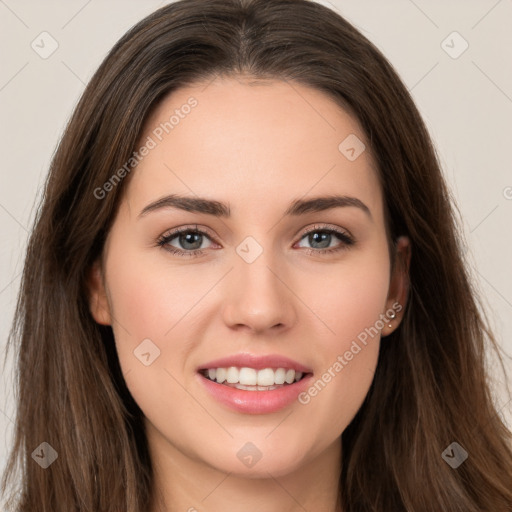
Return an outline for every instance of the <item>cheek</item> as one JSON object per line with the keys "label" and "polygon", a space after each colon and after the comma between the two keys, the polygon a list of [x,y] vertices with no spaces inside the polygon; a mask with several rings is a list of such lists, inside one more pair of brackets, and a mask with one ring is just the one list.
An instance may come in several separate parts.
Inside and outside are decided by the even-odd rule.
{"label": "cheek", "polygon": [[115,320],[126,329],[118,328],[120,339],[126,339],[127,330],[134,343],[146,338],[162,341],[170,338],[175,327],[179,329],[181,321],[186,323],[192,309],[211,284],[196,273],[177,267],[156,266],[146,259],[137,256],[120,258],[113,253],[107,269],[109,285]]}
{"label": "cheek", "polygon": [[[310,293],[312,302],[316,303],[322,319],[331,328],[330,336],[326,336],[330,348],[329,352],[342,350],[348,346],[351,341],[374,326],[386,309],[385,305],[389,289],[389,267],[386,259],[375,261],[363,255],[350,265],[342,266],[336,271],[331,271],[319,280],[324,282],[323,286],[316,288],[316,292]],[[383,323],[379,322],[380,329]]]}
{"label": "cheek", "polygon": [[173,411],[179,406],[180,413],[189,414],[192,419],[197,413],[182,386],[182,370],[190,345],[185,337],[181,336],[189,320],[191,307],[196,303],[202,287],[199,282],[197,287],[190,281],[194,279],[192,273],[184,273],[173,269],[166,273],[164,268],[148,264],[143,258],[125,253],[121,255],[112,250],[107,265],[110,300],[113,305],[115,345],[122,371],[129,391],[146,416],[154,421],[171,421]]}
{"label": "cheek", "polygon": [[[389,273],[386,261],[370,263],[360,260],[357,265],[340,269],[339,274],[332,276],[328,290],[321,299],[316,298],[316,307],[321,313],[321,319],[333,332],[326,330],[318,346],[318,356],[321,361],[321,369],[310,387],[300,401],[307,408],[311,405],[317,415],[331,418],[333,432],[342,432],[350,422],[362,404],[372,382],[377,363],[380,344],[380,331],[383,326],[381,314],[385,312],[385,303],[388,295]],[[310,299],[315,302],[314,295],[310,295]]]}
{"label": "cheek", "polygon": [[182,387],[187,357],[199,336],[194,320],[201,314],[203,303],[198,301],[220,279],[215,273],[201,274],[190,269],[164,263],[157,265],[135,251],[115,251],[120,242],[113,239],[107,262],[107,275],[111,303],[113,307],[115,344],[120,364],[128,387],[133,397],[147,416],[174,410],[178,403],[181,410],[193,407]]}

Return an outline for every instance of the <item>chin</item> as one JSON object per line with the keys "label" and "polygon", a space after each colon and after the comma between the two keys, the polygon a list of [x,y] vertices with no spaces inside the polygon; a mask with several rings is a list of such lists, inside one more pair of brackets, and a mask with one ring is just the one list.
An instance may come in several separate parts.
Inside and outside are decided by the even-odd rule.
{"label": "chin", "polygon": [[265,434],[261,436],[261,441],[234,441],[219,453],[211,453],[205,462],[213,468],[220,471],[245,478],[269,478],[269,473],[274,477],[287,475],[297,470],[305,462],[305,454],[303,442],[299,449],[295,443],[286,446],[284,451],[282,439],[276,446],[264,439]]}

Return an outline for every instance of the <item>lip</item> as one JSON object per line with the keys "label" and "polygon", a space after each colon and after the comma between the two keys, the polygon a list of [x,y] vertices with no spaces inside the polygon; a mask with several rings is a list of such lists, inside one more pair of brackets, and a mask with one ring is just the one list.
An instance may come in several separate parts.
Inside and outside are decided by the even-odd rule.
{"label": "lip", "polygon": [[313,377],[312,373],[303,377],[300,381],[271,390],[267,391],[250,391],[234,388],[212,381],[205,376],[198,372],[196,376],[209,394],[216,400],[222,404],[235,411],[247,414],[266,414],[276,412],[290,405],[297,400],[298,395],[309,387]]}
{"label": "lip", "polygon": [[312,369],[305,366],[296,361],[285,356],[276,354],[258,355],[247,353],[241,353],[214,360],[204,364],[196,369],[198,372],[202,370],[214,368],[243,367],[247,367],[256,369],[273,368],[279,368],[299,370],[303,373],[313,373]]}

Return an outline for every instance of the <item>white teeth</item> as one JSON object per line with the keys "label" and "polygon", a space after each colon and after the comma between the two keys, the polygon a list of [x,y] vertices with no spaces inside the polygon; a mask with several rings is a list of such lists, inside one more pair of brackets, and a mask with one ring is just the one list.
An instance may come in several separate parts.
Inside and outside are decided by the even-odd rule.
{"label": "white teeth", "polygon": [[277,385],[290,384],[300,380],[303,376],[303,372],[292,369],[276,368],[278,369],[268,368],[257,370],[253,368],[245,367],[240,368],[236,367],[229,367],[227,368],[210,368],[205,373],[209,379],[219,383],[232,384],[239,389],[257,390],[261,388],[261,390],[272,389]]}
{"label": "white teeth", "polygon": [[217,368],[216,370],[216,374],[215,378],[218,383],[223,383],[226,379],[226,374],[227,372],[225,368]]}
{"label": "white teeth", "polygon": [[235,383],[239,382],[239,372],[238,368],[234,367],[229,367],[227,370],[226,379],[228,383]]}
{"label": "white teeth", "polygon": [[275,372],[274,381],[275,379],[275,384],[284,384],[285,380],[286,372],[286,370],[282,368],[278,368]]}
{"label": "white teeth", "polygon": [[291,369],[286,372],[285,381],[289,384],[293,383],[295,378],[295,370],[291,370]]}
{"label": "white teeth", "polygon": [[258,382],[258,372],[252,368],[247,368],[245,367],[240,369],[239,374],[239,383],[243,385],[256,385]]}
{"label": "white teeth", "polygon": [[[260,386],[270,386],[275,384],[274,371],[270,368],[265,368],[267,369],[262,369],[258,371],[257,378],[257,384]],[[293,373],[295,373],[293,369]]]}

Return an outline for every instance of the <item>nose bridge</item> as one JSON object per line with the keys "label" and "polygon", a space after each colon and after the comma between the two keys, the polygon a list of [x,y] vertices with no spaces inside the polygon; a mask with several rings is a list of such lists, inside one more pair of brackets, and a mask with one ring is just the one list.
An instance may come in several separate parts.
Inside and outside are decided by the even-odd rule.
{"label": "nose bridge", "polygon": [[252,237],[247,237],[236,248],[234,263],[235,268],[231,275],[229,290],[224,309],[226,322],[233,326],[243,324],[255,330],[263,330],[278,325],[290,325],[293,320],[293,311],[292,296],[286,285],[286,276],[280,275],[282,271],[277,270],[278,266],[275,256],[270,248],[265,248]]}

